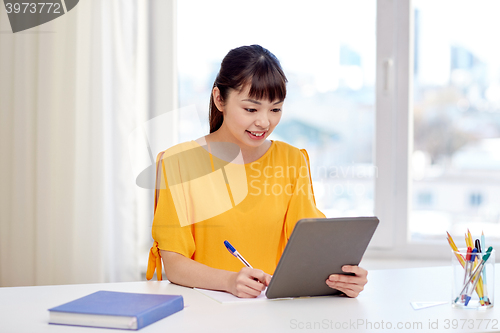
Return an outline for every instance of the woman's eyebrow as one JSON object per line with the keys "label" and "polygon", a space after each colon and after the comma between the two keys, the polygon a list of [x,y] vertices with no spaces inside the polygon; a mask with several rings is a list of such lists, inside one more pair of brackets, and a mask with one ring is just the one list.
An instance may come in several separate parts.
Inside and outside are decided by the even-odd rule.
{"label": "woman's eyebrow", "polygon": [[248,101],[255,104],[261,105],[261,103],[259,101],[251,99],[245,99],[241,101]]}
{"label": "woman's eyebrow", "polygon": [[[257,101],[258,100],[249,99],[245,99],[241,101],[248,101],[255,104],[261,105],[261,102]],[[283,102],[283,100],[282,100],[275,102],[274,105],[279,104]]]}

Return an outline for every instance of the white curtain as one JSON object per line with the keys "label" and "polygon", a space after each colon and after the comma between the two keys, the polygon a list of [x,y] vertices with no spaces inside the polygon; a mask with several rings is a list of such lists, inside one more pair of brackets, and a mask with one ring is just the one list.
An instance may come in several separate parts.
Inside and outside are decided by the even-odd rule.
{"label": "white curtain", "polygon": [[12,286],[127,281],[140,280],[141,268],[147,260],[144,235],[150,232],[151,216],[143,212],[153,207],[145,204],[152,192],[136,187],[127,144],[128,135],[141,123],[148,119],[148,22],[149,8],[146,1],[128,0],[86,0],[80,2],[74,9],[55,20],[24,32],[12,34],[5,10],[0,10],[0,286]]}

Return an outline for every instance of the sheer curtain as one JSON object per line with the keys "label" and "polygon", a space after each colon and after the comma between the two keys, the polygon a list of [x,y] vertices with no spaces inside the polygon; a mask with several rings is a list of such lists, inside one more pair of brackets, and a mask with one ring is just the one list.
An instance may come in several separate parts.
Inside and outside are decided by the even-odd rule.
{"label": "sheer curtain", "polygon": [[147,261],[143,236],[151,226],[150,217],[145,212],[153,192],[136,187],[126,138],[142,122],[150,118],[148,89],[150,60],[149,49],[150,3],[133,0],[85,0],[60,18],[30,30],[12,34],[6,12],[0,9],[0,286],[10,286],[127,281],[140,279],[140,264]]}

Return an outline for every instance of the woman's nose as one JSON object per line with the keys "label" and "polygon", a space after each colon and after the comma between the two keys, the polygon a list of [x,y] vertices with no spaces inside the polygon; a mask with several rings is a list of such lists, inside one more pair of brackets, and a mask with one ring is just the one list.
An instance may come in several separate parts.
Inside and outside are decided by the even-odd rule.
{"label": "woman's nose", "polygon": [[270,123],[270,122],[268,118],[267,112],[260,112],[257,116],[257,118],[255,122],[256,126],[266,129],[269,127]]}

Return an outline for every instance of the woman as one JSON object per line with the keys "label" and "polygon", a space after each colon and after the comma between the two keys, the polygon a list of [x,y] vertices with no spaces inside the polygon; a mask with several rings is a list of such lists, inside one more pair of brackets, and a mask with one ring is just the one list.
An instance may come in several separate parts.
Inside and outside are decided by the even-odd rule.
{"label": "woman", "polygon": [[[172,147],[158,157],[158,168],[160,185],[152,232],[155,243],[151,250],[148,268],[148,279],[152,278],[155,268],[161,280],[161,256],[167,277],[171,282],[186,286],[227,291],[239,297],[256,297],[265,289],[297,221],[302,218],[325,217],[316,207],[311,184],[308,153],[284,143],[267,139],[281,119],[287,80],[276,57],[261,46],[253,45],[232,49],[223,60],[212,90],[210,105],[210,135]],[[342,270],[355,275],[331,275],[324,283],[341,291],[350,297],[356,297],[366,284],[367,271],[357,266],[344,266]],[[227,239],[255,268],[242,267],[241,263],[229,254],[222,243]]]}

